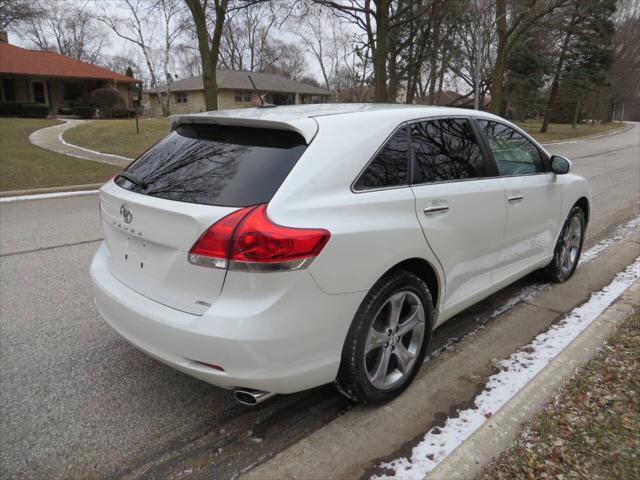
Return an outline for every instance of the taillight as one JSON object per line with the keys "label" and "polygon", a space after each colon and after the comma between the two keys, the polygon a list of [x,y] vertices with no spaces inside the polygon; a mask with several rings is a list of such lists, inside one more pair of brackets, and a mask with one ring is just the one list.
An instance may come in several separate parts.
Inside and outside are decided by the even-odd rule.
{"label": "taillight", "polygon": [[280,226],[272,222],[266,215],[267,204],[253,207],[247,207],[236,211],[218,221],[203,234],[189,252],[189,261],[193,264],[217,268],[241,270],[263,271],[291,270],[305,268],[322,250],[330,238],[330,233],[324,229],[305,229]]}

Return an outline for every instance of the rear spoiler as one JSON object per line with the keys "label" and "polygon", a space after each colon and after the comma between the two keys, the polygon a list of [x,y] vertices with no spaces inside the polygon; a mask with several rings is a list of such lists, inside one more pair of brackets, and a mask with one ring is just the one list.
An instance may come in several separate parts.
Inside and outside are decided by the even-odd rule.
{"label": "rear spoiler", "polygon": [[312,117],[297,117],[289,121],[283,120],[277,120],[269,118],[259,118],[263,115],[256,114],[255,109],[246,109],[245,111],[249,115],[243,116],[243,110],[238,110],[207,112],[200,114],[175,115],[170,117],[172,131],[179,125],[186,124],[210,124],[230,126],[237,126],[272,129],[294,131],[302,136],[307,144],[311,142],[317,133],[318,129],[318,124]]}

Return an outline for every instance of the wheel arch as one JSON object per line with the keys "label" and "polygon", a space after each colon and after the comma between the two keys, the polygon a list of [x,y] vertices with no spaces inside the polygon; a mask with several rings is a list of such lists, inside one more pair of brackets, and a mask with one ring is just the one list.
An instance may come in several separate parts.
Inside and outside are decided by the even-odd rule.
{"label": "wheel arch", "polygon": [[589,222],[590,214],[590,205],[588,199],[584,196],[583,196],[577,200],[574,205],[580,207],[583,211],[585,215],[585,219],[587,223]]}
{"label": "wheel arch", "polygon": [[382,278],[390,272],[396,270],[403,270],[411,272],[418,276],[426,283],[434,303],[433,308],[436,315],[440,304],[440,296],[442,291],[440,278],[436,269],[428,261],[423,258],[413,257],[404,260],[396,264],[387,270],[381,277]]}

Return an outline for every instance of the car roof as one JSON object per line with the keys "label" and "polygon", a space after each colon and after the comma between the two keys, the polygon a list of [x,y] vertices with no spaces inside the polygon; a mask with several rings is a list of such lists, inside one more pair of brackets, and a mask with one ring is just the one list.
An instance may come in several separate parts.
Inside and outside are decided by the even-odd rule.
{"label": "car roof", "polygon": [[489,113],[466,109],[447,107],[399,104],[377,104],[373,103],[351,104],[334,104],[317,104],[282,106],[266,108],[248,108],[229,110],[212,111],[193,114],[171,116],[172,129],[181,124],[190,123],[212,123],[212,124],[293,130],[302,135],[308,144],[318,131],[318,119],[322,118],[323,123],[331,120],[331,116],[342,115],[354,116],[354,121],[365,120],[370,117],[385,118],[395,125],[412,119],[445,116],[472,116],[495,117]]}

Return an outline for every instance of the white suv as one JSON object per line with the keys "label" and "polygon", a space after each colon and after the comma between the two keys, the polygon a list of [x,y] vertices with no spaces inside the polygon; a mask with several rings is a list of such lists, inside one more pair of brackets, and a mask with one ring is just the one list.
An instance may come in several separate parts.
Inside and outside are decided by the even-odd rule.
{"label": "white suv", "polygon": [[515,125],[488,113],[448,108],[389,105],[328,104],[212,112],[173,118],[172,132],[101,188],[99,203],[105,238],[90,267],[98,311],[119,334],[144,352],[181,371],[215,385],[235,390],[238,401],[256,404],[275,393],[291,393],[335,381],[343,393],[361,402],[379,405],[405,390],[422,364],[434,328],[462,310],[538,268],[552,281],[566,281],[577,267],[589,214],[589,186],[584,179],[571,173],[568,159],[551,155]]}

